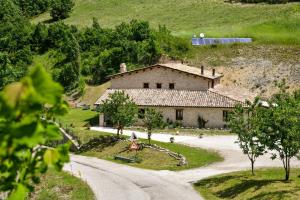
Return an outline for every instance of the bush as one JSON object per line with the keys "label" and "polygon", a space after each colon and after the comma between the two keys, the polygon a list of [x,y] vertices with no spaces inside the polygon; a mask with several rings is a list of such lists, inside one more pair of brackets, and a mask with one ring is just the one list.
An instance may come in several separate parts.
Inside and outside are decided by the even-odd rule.
{"label": "bush", "polygon": [[[79,151],[79,153],[88,151],[93,150],[101,150],[106,147],[109,146],[111,146],[117,143],[120,139],[116,136],[98,136],[100,137],[90,139],[88,142],[82,145]],[[121,139],[124,139],[122,136]]]}

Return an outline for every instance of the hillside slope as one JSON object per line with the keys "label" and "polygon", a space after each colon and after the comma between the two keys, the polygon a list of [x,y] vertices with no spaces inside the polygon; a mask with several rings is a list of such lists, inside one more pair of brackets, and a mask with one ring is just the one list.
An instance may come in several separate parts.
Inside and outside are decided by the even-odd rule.
{"label": "hillside slope", "polygon": [[187,61],[191,66],[199,66],[203,65],[209,68],[216,68],[217,71],[224,74],[222,80],[222,84],[227,86],[242,87],[247,89],[264,97],[268,97],[278,90],[274,85],[274,81],[279,81],[285,79],[291,91],[298,89],[300,89],[300,45],[268,45],[254,44],[240,45],[232,44],[234,45],[229,45],[213,47],[211,46],[194,48],[194,52]]}
{"label": "hillside slope", "polygon": [[[67,23],[82,26],[91,25],[93,17],[97,18],[102,26],[107,27],[114,27],[122,22],[137,19],[146,20],[150,22],[152,26],[165,25],[175,34],[189,38],[194,34],[198,34],[203,31],[208,36],[224,37],[225,36],[249,36],[260,42],[267,43],[286,43],[291,44],[296,43],[300,43],[300,38],[296,36],[300,34],[300,4],[296,3],[269,5],[270,4],[251,4],[229,3],[219,0],[150,0],[108,0],[75,0],[76,5],[72,14],[66,21]],[[44,14],[33,21],[43,21],[49,18],[49,14]]]}
{"label": "hillside slope", "polygon": [[[173,34],[183,37],[189,40],[193,34],[205,33],[207,37],[211,36],[220,37],[232,36],[239,37],[253,37],[255,42],[251,44],[241,45],[234,44],[228,45],[197,47],[193,47],[189,57],[183,60],[193,66],[198,66],[203,65],[208,68],[216,67],[218,71],[224,73],[223,84],[230,86],[239,86],[247,88],[263,96],[269,96],[277,90],[274,87],[274,81],[278,81],[284,78],[292,90],[300,88],[300,3],[277,4],[273,5],[267,4],[251,4],[229,3],[222,0],[154,0],[150,1],[146,0],[75,0],[76,5],[70,18],[64,21],[69,24],[73,24],[82,27],[91,25],[93,16],[97,18],[103,27],[113,27],[123,22],[127,22],[133,19],[148,20],[152,26],[156,27],[160,24],[165,25],[171,30]],[[50,15],[46,13],[33,20],[35,22],[48,20]],[[94,95],[96,91],[88,90],[88,94]]]}

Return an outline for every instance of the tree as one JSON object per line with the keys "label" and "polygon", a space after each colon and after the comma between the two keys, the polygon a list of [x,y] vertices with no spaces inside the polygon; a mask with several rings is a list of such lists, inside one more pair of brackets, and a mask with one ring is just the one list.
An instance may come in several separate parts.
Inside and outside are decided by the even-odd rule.
{"label": "tree", "polygon": [[148,141],[150,145],[151,143],[151,139],[152,131],[153,129],[161,127],[163,124],[163,117],[161,113],[156,111],[156,110],[151,108],[147,108],[146,110],[145,108],[145,113],[143,117],[143,122],[145,126],[147,129],[148,137]]}
{"label": "tree", "polygon": [[44,12],[48,9],[49,5],[49,1],[47,0],[13,0],[20,8],[24,15],[27,16],[34,16],[40,14]]}
{"label": "tree", "polygon": [[10,83],[14,82],[17,78],[16,72],[14,67],[11,64],[7,54],[5,53],[1,53],[0,51],[0,90],[2,90],[4,86],[5,86]]}
{"label": "tree", "polygon": [[118,91],[111,94],[109,94],[109,98],[104,101],[100,108],[100,112],[101,112],[110,119],[113,125],[117,127],[117,137],[119,137],[120,130],[122,134],[122,132],[124,127],[132,125],[136,120],[137,113],[138,109],[136,104],[132,101],[128,95],[127,95],[122,91]]}
{"label": "tree", "polygon": [[50,14],[53,20],[55,21],[68,18],[75,4],[73,1],[74,0],[53,0],[51,4]]}
{"label": "tree", "polygon": [[48,39],[48,28],[45,24],[39,23],[34,27],[34,30],[31,37],[31,46],[33,50],[39,53],[43,53],[48,49],[48,45],[46,44]]}
{"label": "tree", "polygon": [[257,115],[257,109],[259,109],[259,99],[258,98],[252,103],[247,101],[247,107],[242,107],[241,105],[237,105],[233,113],[230,115],[229,126],[231,128],[231,132],[238,135],[238,142],[240,147],[243,151],[244,154],[246,154],[251,162],[252,175],[254,175],[254,164],[256,160],[259,156],[263,155],[265,151],[265,145],[260,142],[259,137],[260,132],[257,130],[258,124],[256,123]]}
{"label": "tree", "polygon": [[20,82],[16,82],[6,86],[0,94],[0,192],[8,192],[9,199],[24,199],[29,191],[33,190],[32,184],[39,182],[39,177],[41,173],[45,173],[48,167],[53,167],[57,169],[61,169],[64,163],[68,161],[68,145],[62,145],[53,149],[48,149],[43,146],[49,141],[63,139],[57,126],[47,120],[65,113],[67,106],[62,100],[63,88],[57,83],[55,83],[42,67],[37,67],[32,69],[28,76],[23,78]]}
{"label": "tree", "polygon": [[290,160],[299,153],[300,149],[300,90],[297,91],[291,94],[286,91],[287,88],[284,81],[276,85],[280,88],[280,92],[274,95],[268,102],[268,108],[262,108],[259,110],[257,122],[259,124],[259,128],[262,133],[260,139],[270,150],[277,153],[273,153],[271,158],[274,159],[279,156],[283,164],[285,172],[285,180],[289,180],[290,168]]}
{"label": "tree", "polygon": [[56,59],[54,69],[52,70],[54,79],[64,86],[66,91],[70,91],[74,89],[79,85],[80,75],[81,75],[80,71],[81,61],[80,48],[77,40],[75,36],[76,29],[74,30],[70,27],[61,22],[59,22],[50,26],[48,30],[47,46],[55,49],[54,54]]}
{"label": "tree", "polygon": [[30,47],[31,27],[29,20],[23,17],[18,7],[10,0],[2,0],[0,3],[0,80],[0,90],[7,84],[14,81],[17,81],[26,74],[27,68],[31,64],[32,60],[32,55]]}

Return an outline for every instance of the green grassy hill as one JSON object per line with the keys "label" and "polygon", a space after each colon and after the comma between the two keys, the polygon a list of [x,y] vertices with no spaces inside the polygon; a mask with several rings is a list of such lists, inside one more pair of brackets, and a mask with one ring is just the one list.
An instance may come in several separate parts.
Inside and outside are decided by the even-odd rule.
{"label": "green grassy hill", "polygon": [[[72,14],[65,22],[77,25],[81,27],[91,25],[93,16],[97,18],[102,26],[107,27],[112,27],[121,23],[133,19],[148,20],[152,26],[165,25],[173,32],[173,34],[189,38],[194,34],[198,34],[203,31],[209,37],[228,37],[232,36],[239,37],[253,37],[257,42],[264,43],[272,43],[289,44],[300,43],[300,3],[278,4],[274,5],[264,4],[251,4],[227,3],[222,0],[150,0],[108,0],[75,0],[76,5]],[[49,18],[49,14],[44,14],[33,21],[43,21]]]}
{"label": "green grassy hill", "polygon": [[[263,96],[269,96],[275,92],[274,81],[285,78],[292,91],[300,87],[300,53],[300,3],[276,4],[252,4],[228,3],[223,0],[131,0],[75,0],[76,4],[70,18],[66,19],[65,22],[83,27],[91,25],[93,17],[97,18],[102,27],[113,27],[123,22],[127,22],[133,19],[148,20],[153,27],[160,25],[165,25],[171,30],[173,34],[184,38],[188,40],[195,34],[199,35],[200,32],[204,32],[207,37],[253,37],[255,42],[250,44],[237,44],[197,47],[193,47],[189,54],[184,60],[189,64],[195,66],[203,65],[209,68],[215,67],[220,72],[225,74],[222,80],[223,85],[244,87]],[[91,99],[95,99],[100,96],[99,93],[88,89],[82,100]],[[46,13],[32,20],[34,22],[40,22],[50,19],[49,13]],[[40,57],[34,60],[38,63],[42,60],[51,63],[47,55]],[[90,94],[94,95],[94,98],[90,98]],[[95,86],[95,91],[99,88]]]}

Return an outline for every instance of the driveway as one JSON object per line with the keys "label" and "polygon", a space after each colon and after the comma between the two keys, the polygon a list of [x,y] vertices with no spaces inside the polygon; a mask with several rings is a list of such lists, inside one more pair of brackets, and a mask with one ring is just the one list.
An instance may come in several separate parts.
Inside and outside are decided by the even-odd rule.
{"label": "driveway", "polygon": [[[149,199],[158,200],[177,200],[185,199],[187,200],[202,199],[193,189],[191,183],[204,178],[214,175],[247,169],[250,167],[250,163],[246,155],[243,155],[239,147],[235,142],[237,138],[236,136],[204,136],[202,139],[195,136],[179,136],[167,134],[153,134],[151,139],[164,142],[169,142],[170,137],[175,137],[175,142],[195,147],[199,147],[218,151],[224,157],[224,161],[200,168],[176,172],[164,170],[160,171],[147,170],[114,163],[100,159],[73,155],[71,157],[71,162],[65,166],[65,170],[71,171],[75,175],[80,177],[90,185],[95,194],[97,199],[112,200],[145,200]],[[256,162],[256,167],[273,167],[275,166],[282,167],[282,163],[278,159],[274,160],[270,160],[270,155],[266,155],[259,158]],[[116,129],[97,127],[92,127],[91,130],[116,133]],[[147,133],[134,131],[139,138],[147,138]],[[300,162],[295,159],[292,162],[292,167],[300,167]],[[132,131],[123,130],[123,135],[131,136]]]}
{"label": "driveway", "polygon": [[97,199],[106,200],[170,200],[197,200],[201,199],[197,192],[195,192],[190,184],[168,175],[166,176],[162,173],[157,173],[157,171],[141,169],[132,167],[103,160],[91,157],[72,155],[71,158],[71,162],[64,167],[64,169],[79,177],[88,183],[93,191]]}

